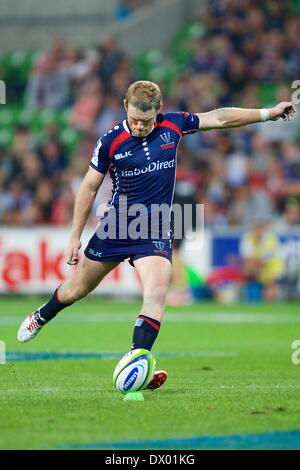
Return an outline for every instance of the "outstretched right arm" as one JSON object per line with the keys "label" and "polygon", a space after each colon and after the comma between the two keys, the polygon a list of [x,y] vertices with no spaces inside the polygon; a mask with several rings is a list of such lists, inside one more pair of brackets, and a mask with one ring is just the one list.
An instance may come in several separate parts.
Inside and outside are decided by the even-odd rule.
{"label": "outstretched right arm", "polygon": [[[253,109],[234,108],[229,107],[216,109],[205,113],[196,113],[200,120],[200,125],[199,130],[224,129],[238,127],[257,122],[260,122],[268,120],[277,120],[281,118],[285,121],[290,121],[296,112],[296,108],[292,102],[282,102],[267,110]],[[266,113],[263,116],[262,111]]]}
{"label": "outstretched right arm", "polygon": [[99,188],[104,180],[105,174],[95,170],[90,166],[88,171],[82,181],[78,192],[75,201],[72,226],[70,239],[67,251],[67,264],[74,265],[78,263],[78,253],[81,247],[81,243],[80,239],[85,226]]}

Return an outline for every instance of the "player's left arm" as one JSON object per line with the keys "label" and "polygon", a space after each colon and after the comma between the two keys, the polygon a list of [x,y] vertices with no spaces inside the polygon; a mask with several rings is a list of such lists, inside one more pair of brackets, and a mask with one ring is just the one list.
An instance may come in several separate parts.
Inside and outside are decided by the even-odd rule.
{"label": "player's left arm", "polygon": [[232,128],[258,122],[263,122],[269,120],[275,121],[282,117],[284,121],[290,121],[296,112],[296,109],[292,102],[282,102],[269,109],[249,109],[230,107],[221,108],[205,113],[196,113],[200,120],[199,130],[222,129]]}

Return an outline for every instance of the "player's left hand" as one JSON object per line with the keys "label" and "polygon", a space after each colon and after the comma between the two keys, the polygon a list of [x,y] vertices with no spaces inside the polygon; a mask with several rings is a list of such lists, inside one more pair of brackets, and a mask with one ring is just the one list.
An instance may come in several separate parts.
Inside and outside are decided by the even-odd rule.
{"label": "player's left hand", "polygon": [[282,102],[280,103],[274,107],[269,109],[269,113],[270,119],[271,120],[275,121],[281,118],[285,121],[290,121],[296,112],[296,108],[292,102]]}

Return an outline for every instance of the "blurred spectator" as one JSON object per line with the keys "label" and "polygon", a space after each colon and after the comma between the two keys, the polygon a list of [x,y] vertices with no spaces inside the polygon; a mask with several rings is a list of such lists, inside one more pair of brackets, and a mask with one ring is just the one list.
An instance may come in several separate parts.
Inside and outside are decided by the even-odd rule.
{"label": "blurred spectator", "polygon": [[126,19],[126,18],[130,17],[133,13],[145,3],[145,0],[120,0],[117,4],[114,11],[114,15],[115,19],[120,20]]}
{"label": "blurred spectator", "polygon": [[55,199],[54,187],[53,183],[47,179],[44,179],[39,181],[36,189],[33,202],[34,201],[39,209],[40,212],[38,220],[38,224],[46,224],[51,222],[51,216],[53,207],[53,203]]}
{"label": "blurred spectator", "polygon": [[55,61],[58,66],[62,65],[66,59],[67,55],[67,47],[65,42],[63,38],[59,37],[54,37],[49,49],[40,55],[37,60],[33,71],[41,72],[47,68],[49,62]]}
{"label": "blurred spectator", "polygon": [[126,113],[123,104],[117,96],[108,96],[105,100],[104,105],[99,114],[96,123],[96,134],[99,136],[103,135],[116,124],[126,119]]}
{"label": "blurred spectator", "polygon": [[228,197],[227,192],[228,188],[224,188],[224,200],[222,201],[216,202],[207,195],[204,194],[200,199],[201,204],[203,204],[204,208],[204,220],[205,228],[217,229],[221,228],[225,228],[228,224],[227,216],[226,211],[226,198]]}
{"label": "blurred spectator", "polygon": [[227,156],[227,165],[225,178],[229,186],[234,187],[240,186],[247,182],[248,176],[248,164],[246,155],[241,152],[237,150]]}
{"label": "blurred spectator", "polygon": [[30,226],[35,225],[42,223],[42,210],[38,202],[32,199],[29,202],[22,211],[19,217],[18,225],[26,226]]}
{"label": "blurred spectator", "polygon": [[29,80],[26,92],[26,105],[28,109],[36,110],[46,108],[57,110],[61,109],[68,104],[70,96],[71,85],[70,76],[66,69],[61,66],[60,57],[53,52],[49,52],[47,59],[36,68]]}
{"label": "blurred spectator", "polygon": [[118,65],[124,56],[124,54],[121,50],[118,44],[116,39],[113,37],[108,37],[100,46],[100,55],[101,59],[99,72],[101,80],[107,91],[109,91],[112,78],[114,74],[117,69]]}
{"label": "blurred spectator", "polygon": [[42,172],[45,177],[52,178],[60,174],[65,167],[66,163],[66,157],[64,153],[64,150],[61,145],[58,141],[53,139],[44,140],[40,148],[40,156],[43,168]]}
{"label": "blurred spectator", "polygon": [[0,177],[3,183],[8,182],[22,174],[22,162],[24,158],[24,154],[30,151],[34,146],[33,137],[28,127],[24,126],[18,126],[16,129],[14,139],[12,146],[10,150],[6,151],[3,148],[1,152],[0,171]]}
{"label": "blurred spectator", "polygon": [[94,124],[97,116],[102,106],[103,102],[102,88],[101,83],[99,79],[95,77],[88,79],[82,88],[81,93],[77,101],[75,102],[72,110],[71,123],[75,128],[83,130],[89,130]]}
{"label": "blurred spectator", "polygon": [[291,197],[287,199],[285,206],[284,211],[277,219],[272,226],[273,230],[279,233],[289,234],[296,230],[300,229],[300,200],[294,197]]}
{"label": "blurred spectator", "polygon": [[66,186],[62,191],[58,198],[55,201],[52,208],[50,222],[56,225],[63,226],[70,224],[72,221],[73,210],[74,204],[74,195],[72,191],[71,187]]}
{"label": "blurred spectator", "polygon": [[25,185],[25,187],[29,189],[32,194],[34,194],[36,190],[39,181],[42,176],[42,163],[37,154],[33,152],[28,152],[23,155],[22,164],[22,179]]}
{"label": "blurred spectator", "polygon": [[71,163],[69,167],[67,168],[62,176],[62,183],[65,187],[69,185],[72,191],[74,200],[80,185],[81,181],[84,176],[86,172],[87,158],[84,154],[79,153],[74,156]]}
{"label": "blurred spectator", "polygon": [[99,63],[99,57],[96,51],[90,50],[84,55],[83,51],[77,47],[70,47],[67,52],[66,60],[64,62],[64,67],[68,72],[74,89],[75,95],[78,86],[82,84],[88,76],[92,74],[94,70],[97,70]]}
{"label": "blurred spectator", "polygon": [[132,5],[130,4],[133,3],[129,0],[122,0],[117,3],[115,10],[114,15],[116,19],[121,20],[129,17],[134,11],[134,9]]}
{"label": "blurred spectator", "polygon": [[262,218],[268,218],[274,214],[274,207],[271,198],[265,189],[265,188],[260,185],[251,187],[250,183],[246,181],[244,184],[235,187],[232,192],[232,199],[228,209],[228,222],[232,225],[247,226],[253,219],[254,215]]}
{"label": "blurred spectator", "polygon": [[3,223],[14,224],[18,224],[22,221],[20,219],[20,215],[31,199],[30,192],[27,188],[26,184],[20,179],[15,179],[8,184],[6,188],[3,192],[0,197],[0,218],[2,215]]}
{"label": "blurred spectator", "polygon": [[246,300],[254,300],[258,301],[262,299],[270,301],[277,301],[280,297],[279,281],[284,272],[284,264],[280,254],[280,243],[278,238],[271,229],[269,223],[271,219],[258,216],[253,216],[251,226],[249,230],[245,232],[241,240],[240,249],[240,254],[242,261],[243,271],[247,281],[246,288]]}

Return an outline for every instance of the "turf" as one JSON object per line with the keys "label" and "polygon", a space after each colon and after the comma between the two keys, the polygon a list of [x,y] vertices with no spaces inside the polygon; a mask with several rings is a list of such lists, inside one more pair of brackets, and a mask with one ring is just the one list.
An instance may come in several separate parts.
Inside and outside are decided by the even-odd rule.
{"label": "turf", "polygon": [[292,363],[292,341],[299,339],[300,304],[231,305],[227,306],[210,303],[197,304],[187,307],[167,307],[163,327],[153,350],[158,367],[168,370],[169,379],[162,388],[153,392],[144,391],[144,401],[123,401],[123,396],[113,388],[112,374],[118,358],[130,349],[133,324],[141,302],[119,302],[99,297],[90,297],[75,304],[46,326],[32,342],[21,344],[16,339],[16,332],[21,321],[26,314],[43,303],[46,299],[31,297],[1,297],[0,302],[0,340],[5,342],[6,350],[21,353],[30,352],[115,353],[117,358],[80,358],[27,361],[15,361],[0,365],[0,420],[1,426],[0,449],[53,449],[68,446],[87,446],[99,442],[105,449],[118,442],[176,438],[180,439],[199,436],[218,436],[279,431],[300,430],[300,412],[299,378],[300,366]]}

